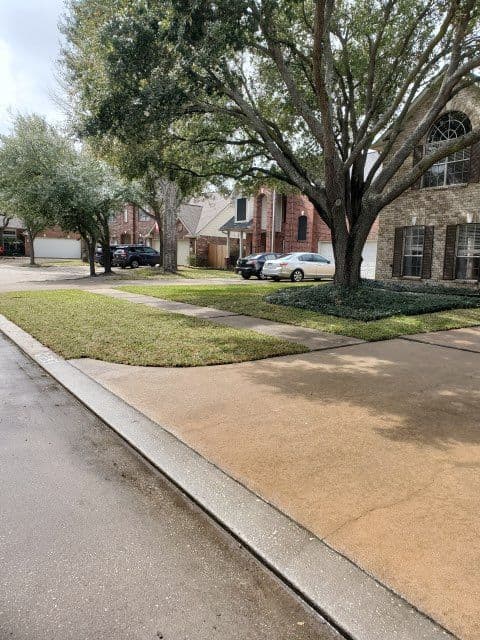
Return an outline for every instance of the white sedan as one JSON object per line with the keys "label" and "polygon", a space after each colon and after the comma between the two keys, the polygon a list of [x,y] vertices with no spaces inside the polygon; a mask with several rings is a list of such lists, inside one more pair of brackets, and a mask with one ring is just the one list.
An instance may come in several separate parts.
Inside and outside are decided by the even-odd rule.
{"label": "white sedan", "polygon": [[305,278],[320,280],[324,278],[333,278],[335,271],[334,263],[317,253],[294,252],[286,255],[278,259],[266,261],[263,268],[263,275],[277,281],[281,279],[289,279],[295,282],[300,282]]}

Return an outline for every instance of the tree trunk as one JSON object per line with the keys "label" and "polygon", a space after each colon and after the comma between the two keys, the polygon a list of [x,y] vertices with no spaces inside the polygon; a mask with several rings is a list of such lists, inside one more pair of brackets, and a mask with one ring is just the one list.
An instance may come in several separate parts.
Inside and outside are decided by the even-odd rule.
{"label": "tree trunk", "polygon": [[102,223],[102,231],[100,241],[102,249],[102,258],[104,271],[104,275],[112,275],[112,259],[110,249],[110,236],[109,221],[107,217]]}
{"label": "tree trunk", "polygon": [[361,282],[361,274],[362,254],[364,246],[370,230],[370,226],[362,221],[361,225],[355,225],[349,229],[344,224],[339,224],[337,229],[332,229],[332,241],[335,258],[335,270],[334,283],[339,286],[348,287],[357,287]]}
{"label": "tree trunk", "polygon": [[334,283],[339,286],[353,288],[359,285],[361,281],[361,269],[363,244],[357,241],[350,234],[346,242],[334,244],[335,264],[335,270]]}
{"label": "tree trunk", "polygon": [[30,266],[35,266],[35,262],[34,243],[35,235],[34,235],[29,231],[27,230],[30,246],[30,263],[29,261]]}
{"label": "tree trunk", "polygon": [[85,239],[86,247],[87,245],[88,258],[90,273],[90,277],[96,277],[95,264],[95,259],[94,261],[95,253],[95,247],[96,243],[94,240],[90,241]]}
{"label": "tree trunk", "polygon": [[159,239],[159,254],[160,252],[162,267],[163,265],[163,220],[161,211],[155,210],[154,213],[158,231]]}
{"label": "tree trunk", "polygon": [[176,222],[178,210],[181,202],[181,194],[176,184],[170,180],[164,179],[159,180],[159,188],[161,188],[163,193],[163,222],[162,229],[163,235],[162,262],[164,271],[174,273],[177,271],[177,245]]}

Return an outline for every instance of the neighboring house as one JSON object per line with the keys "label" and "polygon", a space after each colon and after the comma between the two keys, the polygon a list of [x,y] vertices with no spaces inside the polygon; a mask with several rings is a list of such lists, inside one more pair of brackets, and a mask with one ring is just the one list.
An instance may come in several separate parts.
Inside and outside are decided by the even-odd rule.
{"label": "neighboring house", "polygon": [[[333,249],[330,231],[306,196],[295,194],[286,195],[274,194],[270,189],[262,188],[254,197],[234,197],[234,215],[222,225],[221,229],[227,236],[227,244],[232,237],[239,237],[239,255],[272,251],[284,253],[302,251],[319,253],[333,261]],[[374,277],[377,245],[377,224],[375,224],[368,238],[363,254],[362,273],[364,277]]]}
{"label": "neighboring house", "polygon": [[[25,255],[25,230],[22,222],[17,218],[10,218],[3,232],[3,242],[0,246],[0,255],[13,256],[21,256]],[[0,224],[3,228],[6,219],[3,215],[0,215]]]}
{"label": "neighboring house", "polygon": [[[79,235],[74,233],[65,233],[58,227],[52,227],[45,230],[38,235],[34,242],[35,257],[40,258],[76,258],[80,259],[82,255],[82,243]],[[17,218],[11,218],[4,232],[3,246],[5,255],[30,256],[30,243],[23,222]],[[3,224],[3,216],[0,216],[0,224]]]}
{"label": "neighboring house", "polygon": [[[226,235],[220,231],[221,224],[232,215],[233,206],[230,198],[225,198],[219,194],[211,193],[182,205],[177,218],[177,262],[178,266],[190,264],[195,256],[198,263],[211,266],[224,267],[227,254],[227,242]],[[151,246],[156,249],[160,249],[160,239],[156,222],[146,210],[129,203],[112,221],[110,227],[112,244],[120,244],[137,243]]]}
{"label": "neighboring house", "polygon": [[[427,280],[447,282],[478,283],[480,273],[480,142],[472,147],[441,160],[425,173],[421,180],[382,211],[380,217],[376,277],[380,279],[406,279],[423,281]],[[405,164],[403,170],[408,170],[428,149],[436,146],[444,140],[460,136],[480,126],[480,87],[474,86],[462,91],[450,101],[425,138]],[[428,106],[430,94],[427,90],[411,108],[402,136],[407,136],[423,116]]]}
{"label": "neighboring house", "polygon": [[[59,227],[55,226],[44,230],[38,234],[34,241],[34,248],[35,258],[82,259],[82,241],[79,235],[75,233],[70,233],[62,231]],[[30,256],[30,245],[28,237],[25,234],[25,255]]]}

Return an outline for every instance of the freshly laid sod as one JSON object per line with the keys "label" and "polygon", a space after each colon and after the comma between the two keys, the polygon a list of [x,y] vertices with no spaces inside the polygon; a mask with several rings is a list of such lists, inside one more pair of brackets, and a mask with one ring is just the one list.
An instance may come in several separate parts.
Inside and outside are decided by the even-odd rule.
{"label": "freshly laid sod", "polygon": [[128,268],[122,269],[114,266],[114,274],[113,278],[124,280],[163,279],[181,278],[186,279],[200,279],[223,278],[239,278],[236,274],[231,271],[216,269],[185,267],[179,267],[176,274],[166,273],[160,268],[156,267],[154,268],[146,266],[135,269]]}
{"label": "freshly laid sod", "polygon": [[[253,284],[232,286],[226,285],[179,286],[133,285],[119,287],[124,290],[162,298],[231,311],[242,314],[349,336],[370,341],[389,339],[400,335],[451,329],[480,325],[480,309],[458,309],[418,315],[399,315],[374,321],[367,322],[328,315],[309,310],[270,304],[265,299],[268,294],[286,288],[286,284],[275,284],[265,283],[260,285]],[[299,285],[289,285],[296,288]]]}
{"label": "freshly laid sod", "polygon": [[133,365],[175,367],[199,366],[256,360],[268,357],[306,352],[306,347],[250,331],[223,327],[207,321],[160,311],[149,307],[78,290],[57,291],[19,292],[0,294],[0,313],[18,325],[42,343],[67,359],[88,358]]}

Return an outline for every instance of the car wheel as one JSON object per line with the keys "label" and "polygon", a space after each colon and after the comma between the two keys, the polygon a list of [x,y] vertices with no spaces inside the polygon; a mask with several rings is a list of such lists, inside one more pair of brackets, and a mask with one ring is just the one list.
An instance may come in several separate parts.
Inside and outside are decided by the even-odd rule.
{"label": "car wheel", "polygon": [[246,273],[242,272],[241,274],[243,279],[247,279],[246,280],[250,279],[251,275],[250,273]]}
{"label": "car wheel", "polygon": [[290,277],[292,282],[300,282],[304,279],[304,275],[301,269],[295,269],[292,273]]}
{"label": "car wheel", "polygon": [[139,261],[135,259],[130,262],[130,265],[133,270],[134,269],[139,267]]}

